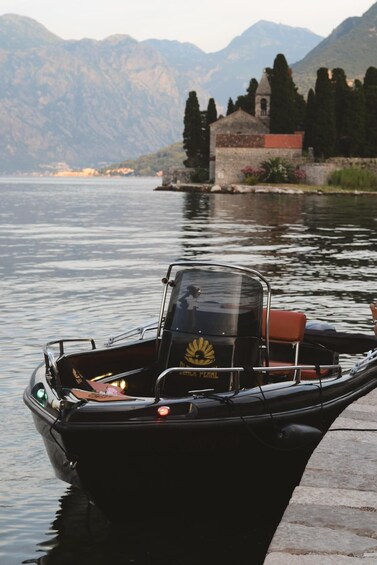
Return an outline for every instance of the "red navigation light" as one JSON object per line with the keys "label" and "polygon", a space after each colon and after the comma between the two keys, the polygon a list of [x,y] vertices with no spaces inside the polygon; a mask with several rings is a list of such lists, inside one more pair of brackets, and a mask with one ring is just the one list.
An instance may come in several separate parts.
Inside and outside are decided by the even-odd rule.
{"label": "red navigation light", "polygon": [[160,406],[159,408],[158,406],[157,412],[160,417],[165,417],[169,415],[170,411],[170,407],[168,406]]}

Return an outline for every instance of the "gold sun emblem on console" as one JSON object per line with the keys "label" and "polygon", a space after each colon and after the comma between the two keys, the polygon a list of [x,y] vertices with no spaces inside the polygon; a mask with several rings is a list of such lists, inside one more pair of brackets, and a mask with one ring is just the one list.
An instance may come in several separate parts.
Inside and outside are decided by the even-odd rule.
{"label": "gold sun emblem on console", "polygon": [[198,338],[199,339],[194,339],[188,346],[186,350],[185,356],[185,360],[192,365],[201,366],[207,366],[213,364],[215,360],[215,353],[212,345],[206,340],[202,337]]}

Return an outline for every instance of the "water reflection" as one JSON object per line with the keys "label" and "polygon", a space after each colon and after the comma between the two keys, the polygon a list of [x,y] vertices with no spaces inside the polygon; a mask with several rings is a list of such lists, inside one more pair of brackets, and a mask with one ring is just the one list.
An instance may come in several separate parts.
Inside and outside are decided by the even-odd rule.
{"label": "water reflection", "polygon": [[[250,565],[251,555],[253,565],[259,565],[263,562],[269,540],[276,524],[270,519],[270,531],[266,536],[266,530],[250,519],[243,509],[240,515],[228,516],[224,515],[211,521],[201,521],[200,518],[186,520],[169,517],[166,510],[161,518],[159,504],[163,505],[163,500],[152,503],[145,508],[146,519],[141,522],[130,522],[126,524],[109,524],[97,508],[91,505],[85,496],[77,490],[70,488],[60,500],[60,507],[49,533],[50,539],[39,543],[37,553],[44,552],[41,556],[24,560],[22,564],[33,563],[40,565],[115,565],[119,564],[152,565],[195,565],[224,564]],[[187,504],[190,500],[182,496],[182,504]]]}
{"label": "water reflection", "polygon": [[[377,261],[377,237],[376,196],[361,197],[346,195],[293,195],[269,194],[247,195],[214,194],[208,195],[186,194],[184,198],[184,212],[191,222],[183,224],[181,239],[185,258],[201,257],[249,266],[261,270],[271,281],[274,293],[274,305],[278,307],[287,306],[305,310],[309,316],[325,320],[329,315],[340,330],[352,330],[367,317],[366,304],[376,297],[375,284],[375,268]],[[362,316],[357,315],[357,308],[364,308]],[[193,220],[192,211],[199,214]]]}

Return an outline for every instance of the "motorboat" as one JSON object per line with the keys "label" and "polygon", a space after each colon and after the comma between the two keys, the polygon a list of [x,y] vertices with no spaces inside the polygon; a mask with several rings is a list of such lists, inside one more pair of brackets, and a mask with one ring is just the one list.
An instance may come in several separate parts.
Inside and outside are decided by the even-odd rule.
{"label": "motorboat", "polygon": [[[140,512],[202,512],[211,508],[223,509],[226,503],[252,505],[259,495],[274,490],[277,496],[287,478],[297,483],[308,458],[332,423],[346,406],[375,388],[377,384],[377,337],[370,335],[345,333],[329,328],[311,330],[304,312],[273,308],[271,285],[265,276],[256,269],[217,263],[189,261],[170,263],[162,280],[161,306],[154,321],[109,338],[107,343],[98,348],[93,338],[59,339],[44,345],[42,362],[34,371],[24,394],[24,401],[32,414],[36,429],[40,433],[56,476],[81,491],[113,521],[126,521]],[[342,356],[357,355],[349,370],[343,367]]]}

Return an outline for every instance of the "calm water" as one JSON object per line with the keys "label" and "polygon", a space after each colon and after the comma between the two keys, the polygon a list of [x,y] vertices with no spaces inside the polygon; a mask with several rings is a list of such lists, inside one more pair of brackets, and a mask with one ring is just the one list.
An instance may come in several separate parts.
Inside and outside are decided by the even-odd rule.
{"label": "calm water", "polygon": [[247,521],[238,529],[244,510],[236,517],[223,517],[217,526],[193,524],[188,533],[176,524],[172,537],[158,519],[158,507],[155,503],[149,514],[156,519],[152,527],[135,525],[134,531],[117,531],[109,526],[83,496],[73,491],[54,477],[40,438],[34,430],[31,417],[22,401],[22,394],[34,366],[42,361],[42,344],[57,337],[94,337],[99,345],[109,336],[129,326],[156,318],[160,303],[161,279],[169,262],[181,259],[208,259],[258,268],[271,281],[274,292],[273,306],[303,309],[310,318],[332,321],[340,330],[371,331],[368,302],[377,296],[377,196],[198,195],[154,191],[158,179],[28,179],[0,178],[0,348],[1,362],[0,564],[7,565],[26,563],[92,565],[125,564],[148,565],[215,564],[225,562],[234,565],[257,563],[264,543],[263,534],[248,527]]}

